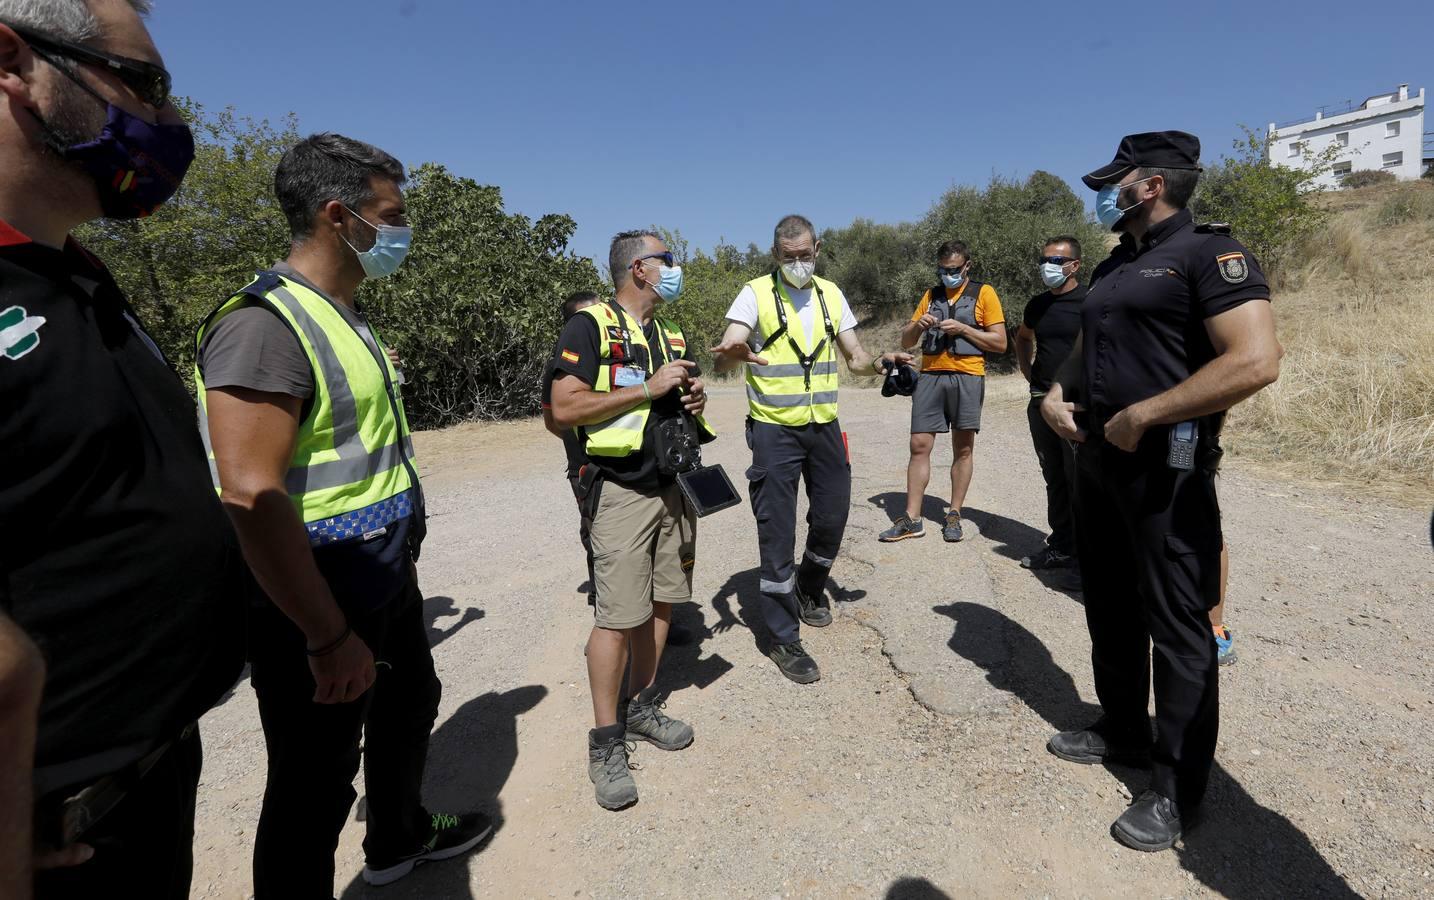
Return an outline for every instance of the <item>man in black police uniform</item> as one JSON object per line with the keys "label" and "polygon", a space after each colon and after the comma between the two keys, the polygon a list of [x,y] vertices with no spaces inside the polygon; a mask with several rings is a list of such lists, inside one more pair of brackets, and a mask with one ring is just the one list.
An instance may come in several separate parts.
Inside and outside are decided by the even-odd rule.
{"label": "man in black police uniform", "polygon": [[[1199,142],[1193,135],[1171,131],[1126,136],[1112,162],[1082,179],[1098,192],[1097,217],[1122,236],[1121,243],[1093,275],[1074,352],[1043,400],[1042,413],[1056,432],[1077,443],[1076,527],[1097,694],[1104,714],[1086,730],[1058,733],[1048,742],[1051,753],[1077,763],[1151,757],[1152,784],[1112,826],[1113,836],[1130,847],[1150,851],[1171,847],[1189,825],[1206,789],[1219,727],[1216,646],[1206,613],[1217,601],[1222,528],[1212,479],[1223,412],[1277,379],[1280,355],[1265,279],[1253,257],[1222,228],[1195,225],[1186,207],[1199,177]],[[1153,658],[1157,725],[1153,745],[1146,715]],[[1188,434],[1193,422],[1196,446],[1188,459],[1176,439]]]}
{"label": "man in black police uniform", "polygon": [[30,896],[32,860],[35,892],[42,897],[187,897],[191,874],[193,823],[202,752],[195,722],[233,684],[242,663],[244,569],[233,533],[213,490],[190,395],[138,321],[104,265],[68,236],[75,227],[101,216],[130,220],[147,214],[174,194],[193,156],[193,139],[169,101],[169,77],[142,21],[138,0],[51,0],[43,5],[0,0],[0,301],[0,445],[5,463],[0,482],[0,896]]}
{"label": "man in black police uniform", "polygon": [[1073,452],[1068,442],[1055,433],[1040,414],[1040,404],[1057,370],[1069,355],[1080,328],[1080,310],[1087,291],[1078,278],[1083,256],[1079,239],[1064,234],[1046,241],[1040,261],[1040,275],[1049,290],[1029,300],[1015,340],[1017,364],[1029,383],[1030,395],[1027,410],[1028,423],[1046,489],[1050,534],[1042,551],[1022,559],[1021,566],[1034,570],[1066,569],[1075,566],[1076,554],[1070,491],[1074,465]]}

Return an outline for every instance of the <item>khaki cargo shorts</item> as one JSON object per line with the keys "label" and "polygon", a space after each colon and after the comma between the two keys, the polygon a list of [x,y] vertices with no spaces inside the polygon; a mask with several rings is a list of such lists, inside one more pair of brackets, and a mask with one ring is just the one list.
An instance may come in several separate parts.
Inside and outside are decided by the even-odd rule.
{"label": "khaki cargo shorts", "polygon": [[689,603],[695,554],[696,521],[677,484],[642,491],[607,479],[601,483],[590,531],[596,599],[595,620],[598,627],[617,631],[641,626],[653,616],[653,603]]}

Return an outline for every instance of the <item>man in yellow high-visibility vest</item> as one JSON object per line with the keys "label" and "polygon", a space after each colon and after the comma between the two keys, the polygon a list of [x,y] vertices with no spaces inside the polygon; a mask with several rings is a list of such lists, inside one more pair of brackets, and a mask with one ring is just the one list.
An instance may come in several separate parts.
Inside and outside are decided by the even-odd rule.
{"label": "man in yellow high-visibility vest", "polygon": [[[749,493],[758,525],[762,608],[772,644],[767,653],[786,677],[800,684],[819,680],[819,667],[800,641],[800,621],[820,628],[832,622],[824,597],[826,583],[844,533],[850,502],[850,460],[837,416],[838,373],[836,355],[839,349],[852,372],[878,372],[882,361],[903,365],[913,358],[907,353],[889,353],[877,359],[862,348],[855,332],[857,322],[838,286],[814,274],[821,244],[809,219],[790,214],[776,225],[772,252],[777,265],[774,271],[746,284],[727,313],[728,324],[720,344],[712,349],[719,373],[745,363],[749,411],[746,434],[754,462],[748,470]],[[806,549],[800,568],[794,564],[798,480],[805,480],[810,503]]]}
{"label": "man in yellow high-visibility vest", "polygon": [[414,563],[423,534],[423,500],[394,366],[381,339],[354,299],[362,281],[391,274],[405,258],[411,238],[402,191],[404,167],[386,152],[340,135],[319,133],[289,148],[276,170],[275,189],[293,235],[290,254],[215,309],[196,334],[196,380],[204,439],[211,447],[216,487],[266,599],[252,612],[250,630],[252,676],[268,751],[268,780],[255,839],[254,897],[332,896],[337,839],[353,802],[362,736],[367,806],[364,878],[383,885],[406,875],[418,864],[462,855],[492,832],[486,816],[430,814],[420,801],[427,746],[442,690],[433,665]]}

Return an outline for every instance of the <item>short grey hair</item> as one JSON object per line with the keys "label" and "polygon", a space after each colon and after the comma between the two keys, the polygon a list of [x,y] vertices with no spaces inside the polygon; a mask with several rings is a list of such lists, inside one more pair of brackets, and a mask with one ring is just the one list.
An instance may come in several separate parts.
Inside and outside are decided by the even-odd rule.
{"label": "short grey hair", "polygon": [[[90,42],[101,36],[102,28],[90,8],[87,0],[0,0],[0,23],[33,31],[46,36],[78,43]],[[151,0],[128,0],[130,6],[141,16],[147,15],[151,8]]]}
{"label": "short grey hair", "polygon": [[661,236],[650,230],[631,230],[618,233],[611,241],[608,263],[610,275],[615,289],[621,287],[631,279],[630,266],[643,253],[648,237],[661,240]]}
{"label": "short grey hair", "polygon": [[793,240],[799,239],[803,234],[810,234],[814,243],[817,239],[815,229],[811,221],[804,216],[793,214],[786,216],[778,222],[774,230],[773,246],[777,247],[782,239]]}
{"label": "short grey hair", "polygon": [[288,222],[293,238],[300,239],[309,235],[315,217],[326,203],[337,200],[354,211],[374,198],[370,179],[375,176],[386,177],[401,185],[407,180],[404,167],[396,158],[371,145],[332,132],[310,135],[286,151],[275,171],[275,193]]}

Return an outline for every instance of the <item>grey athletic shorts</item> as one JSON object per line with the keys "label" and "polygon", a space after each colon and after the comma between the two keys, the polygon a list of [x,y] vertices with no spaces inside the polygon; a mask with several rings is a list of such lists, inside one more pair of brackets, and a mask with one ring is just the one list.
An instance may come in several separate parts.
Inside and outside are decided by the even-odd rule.
{"label": "grey athletic shorts", "polygon": [[985,379],[981,376],[952,372],[922,372],[919,376],[912,399],[911,433],[946,433],[953,427],[958,430],[979,432],[984,395]]}

